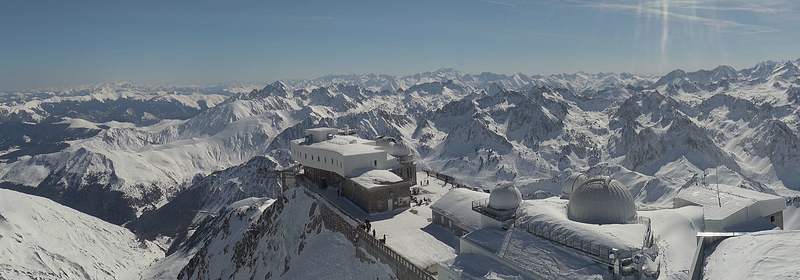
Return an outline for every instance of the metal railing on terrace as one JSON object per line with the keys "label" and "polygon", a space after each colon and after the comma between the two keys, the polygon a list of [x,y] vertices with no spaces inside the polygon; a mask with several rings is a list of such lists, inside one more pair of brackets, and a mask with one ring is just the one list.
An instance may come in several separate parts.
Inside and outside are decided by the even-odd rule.
{"label": "metal railing on terrace", "polygon": [[504,210],[491,208],[488,203],[490,199],[487,198],[483,199],[472,201],[472,210],[492,218],[499,221],[507,221],[516,218],[516,209]]}
{"label": "metal railing on terrace", "polygon": [[643,243],[641,248],[629,249],[620,249],[588,240],[575,236],[568,236],[562,231],[556,231],[557,225],[548,223],[532,223],[519,221],[514,223],[514,227],[521,229],[540,237],[565,246],[588,254],[597,261],[609,265],[613,265],[614,260],[611,256],[613,252],[615,258],[622,260],[631,259],[639,252],[652,246],[652,240],[651,221],[649,217],[637,217],[625,222],[627,224],[641,224],[647,227],[644,237]]}
{"label": "metal railing on terrace", "polygon": [[413,162],[414,160],[414,156],[412,155],[407,155],[409,156],[398,157],[398,161],[402,164],[407,164],[405,163]]}
{"label": "metal railing on terrace", "polygon": [[[366,244],[382,252],[400,267],[404,268],[408,272],[422,280],[435,280],[435,277],[423,269],[418,267],[409,261],[404,257],[367,232],[356,227],[349,223],[348,223],[350,231],[354,233],[359,240],[364,240]],[[313,196],[324,201],[328,205],[336,209],[356,224],[361,224],[361,221],[342,208],[320,192],[319,188],[312,182],[306,178],[302,178],[297,181],[304,187],[305,191],[313,192]]]}

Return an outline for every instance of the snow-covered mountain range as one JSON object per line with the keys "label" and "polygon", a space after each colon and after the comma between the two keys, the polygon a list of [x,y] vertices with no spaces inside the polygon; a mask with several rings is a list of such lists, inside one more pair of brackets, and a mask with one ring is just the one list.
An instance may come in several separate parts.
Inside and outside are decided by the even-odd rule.
{"label": "snow-covered mountain range", "polygon": [[263,165],[281,169],[292,162],[286,152],[290,140],[302,137],[304,129],[326,125],[357,127],[359,136],[393,135],[408,143],[418,157],[420,165],[465,179],[488,190],[498,183],[511,180],[528,192],[541,190],[557,192],[559,180],[564,172],[615,173],[633,192],[641,207],[668,207],[678,189],[697,180],[698,174],[723,172],[728,183],[765,192],[787,195],[797,194],[800,166],[797,157],[800,85],[800,61],[762,62],[751,68],[738,70],[726,66],[692,72],[676,70],[662,77],[603,73],[542,76],[508,75],[485,73],[474,75],[448,69],[402,77],[379,75],[327,76],[313,80],[275,82],[248,92],[248,85],[200,88],[133,85],[129,83],[95,85],[60,93],[8,94],[0,109],[1,127],[13,133],[3,133],[0,177],[3,187],[44,196],[119,225],[168,203],[171,198],[213,172],[245,163],[255,156],[263,156]]}
{"label": "snow-covered mountain range", "polygon": [[[290,166],[289,141],[303,137],[305,128],[349,125],[364,139],[387,134],[403,140],[413,151],[420,166],[448,174],[469,185],[490,189],[499,183],[512,182],[528,194],[537,191],[558,192],[564,175],[577,171],[594,174],[612,174],[632,191],[640,209],[668,208],[679,189],[706,180],[784,196],[800,195],[800,61],[762,62],[751,68],[738,70],[726,66],[692,72],[676,70],[662,77],[607,73],[534,76],[485,73],[474,75],[447,68],[408,76],[366,75],[327,76],[309,80],[278,81],[268,84],[233,84],[209,86],[158,86],[117,83],[0,94],[0,188],[46,197],[52,201],[2,189],[0,200],[0,242],[10,242],[2,257],[46,250],[51,258],[37,265],[3,261],[3,275],[82,278],[85,273],[111,273],[134,279],[137,272],[144,278],[212,278],[251,274],[291,277],[316,275],[334,270],[300,271],[291,269],[319,259],[297,246],[310,246],[338,254],[352,254],[353,277],[384,275],[388,269],[350,245],[346,237],[320,222],[322,211],[303,193],[281,198],[277,178],[260,174],[259,169],[277,170]],[[124,256],[115,256],[122,266],[109,268],[84,257],[58,258],[76,252],[51,248],[51,240],[88,240],[102,245],[92,253],[102,258],[109,251],[130,245]],[[42,237],[42,221],[75,225],[62,227],[64,236]],[[139,237],[163,241],[161,250],[151,241],[138,241],[126,230],[100,221],[94,217],[132,229]],[[248,244],[270,244],[255,251],[234,249]],[[242,258],[252,261],[281,264],[261,267],[242,262]],[[164,253],[169,255],[142,272],[144,267]],[[289,243],[285,237],[302,237],[305,243]],[[104,234],[90,238],[82,228]],[[83,215],[58,203],[93,216]],[[66,214],[56,218],[55,209]]]}

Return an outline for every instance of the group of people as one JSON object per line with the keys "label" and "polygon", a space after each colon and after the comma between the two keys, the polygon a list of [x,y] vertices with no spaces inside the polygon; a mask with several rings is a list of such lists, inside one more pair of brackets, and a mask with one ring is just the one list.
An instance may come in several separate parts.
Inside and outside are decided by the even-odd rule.
{"label": "group of people", "polygon": [[[364,223],[359,225],[359,228],[366,231],[368,234],[372,229],[372,234],[373,238],[377,238],[376,235],[376,230],[372,228],[371,229],[371,224],[368,218],[365,218]],[[382,239],[378,240],[381,242],[385,244],[386,240],[386,235],[384,234]]]}
{"label": "group of people", "polygon": [[427,205],[428,204],[432,202],[433,201],[429,198],[420,198],[418,199],[417,197],[411,196],[411,201],[417,204],[417,206],[419,206],[423,204],[423,203]]}

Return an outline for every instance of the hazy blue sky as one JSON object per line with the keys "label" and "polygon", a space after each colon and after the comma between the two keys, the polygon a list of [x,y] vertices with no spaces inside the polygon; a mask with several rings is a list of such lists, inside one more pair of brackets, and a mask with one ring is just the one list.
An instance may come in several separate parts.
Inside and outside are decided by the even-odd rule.
{"label": "hazy blue sky", "polygon": [[312,78],[327,74],[372,73],[405,75],[448,67],[471,73],[482,72],[540,74],[587,72],[629,72],[639,74],[660,75],[677,68],[687,70],[708,69],[724,63],[739,69],[764,60],[800,59],[800,0],[736,0],[714,1],[692,0],[521,1],[504,0],[466,1],[263,1],[0,1],[0,91],[127,80],[137,83],[162,83],[173,84],[263,81],[291,78]]}

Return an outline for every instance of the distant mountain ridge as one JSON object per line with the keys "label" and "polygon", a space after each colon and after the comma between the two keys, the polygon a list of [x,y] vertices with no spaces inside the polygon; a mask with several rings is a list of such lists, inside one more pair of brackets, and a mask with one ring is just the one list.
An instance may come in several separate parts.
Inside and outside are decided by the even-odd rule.
{"label": "distant mountain ridge", "polygon": [[[611,73],[534,76],[483,73],[474,75],[447,68],[408,76],[366,75],[329,76],[303,81],[277,81],[254,90],[228,89],[225,95],[194,89],[192,93],[151,91],[162,88],[121,84],[99,86],[76,95],[51,96],[44,100],[0,104],[0,127],[25,126],[25,131],[0,142],[0,183],[7,188],[41,195],[120,225],[141,216],[143,212],[158,209],[208,175],[261,157],[264,164],[280,169],[290,164],[289,141],[303,136],[305,128],[348,125],[365,138],[391,134],[409,144],[422,166],[467,179],[477,186],[489,189],[498,183],[511,180],[528,192],[539,190],[557,192],[560,175],[570,170],[600,174],[619,173],[642,205],[666,208],[673,194],[699,172],[721,165],[732,172],[729,184],[784,195],[795,194],[800,183],[800,165],[793,160],[800,119],[797,105],[800,61],[762,62],[752,68],[737,70],[725,66],[693,72],[675,71],[661,78]],[[44,138],[41,134],[58,127],[59,137]],[[33,149],[45,144],[57,145],[58,149]],[[96,110],[85,103],[110,105]],[[108,217],[109,208],[120,214]],[[124,119],[130,109],[132,118]],[[769,152],[759,147],[773,147]]]}

